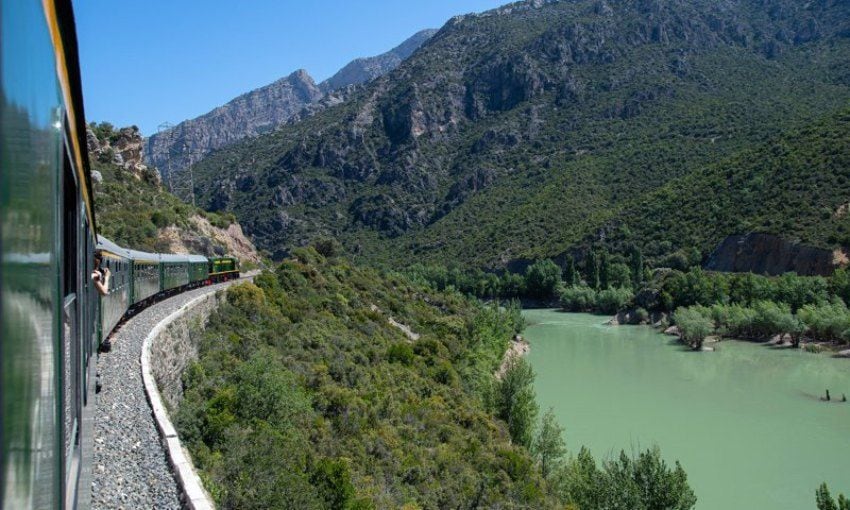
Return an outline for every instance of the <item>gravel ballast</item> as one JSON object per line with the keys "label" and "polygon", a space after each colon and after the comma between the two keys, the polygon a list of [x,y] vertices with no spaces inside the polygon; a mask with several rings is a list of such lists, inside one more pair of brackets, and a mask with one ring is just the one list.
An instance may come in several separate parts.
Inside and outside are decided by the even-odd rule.
{"label": "gravel ballast", "polygon": [[146,396],[142,379],[140,361],[143,340],[158,323],[196,297],[219,290],[236,282],[221,284],[188,291],[150,306],[123,324],[111,338],[112,348],[110,352],[100,354],[96,363],[102,388],[96,399],[94,422],[94,450],[92,472],[92,509],[127,509],[142,508],[181,509],[180,494]]}

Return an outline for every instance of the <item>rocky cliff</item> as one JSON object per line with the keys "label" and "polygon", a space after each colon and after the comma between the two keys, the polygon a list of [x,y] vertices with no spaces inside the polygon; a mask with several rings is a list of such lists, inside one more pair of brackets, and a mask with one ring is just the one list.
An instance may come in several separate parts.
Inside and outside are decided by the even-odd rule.
{"label": "rocky cliff", "polygon": [[182,170],[204,158],[209,153],[245,138],[255,137],[274,130],[296,116],[302,118],[345,100],[347,87],[360,84],[382,75],[394,69],[434,34],[435,30],[422,30],[389,52],[373,57],[356,59],[329,79],[317,85],[305,70],[299,70],[271,84],[242,95],[202,116],[181,123],[165,131],[152,135],[146,143],[149,164],[158,168],[168,184],[170,176],[180,174]]}
{"label": "rocky cliff", "polygon": [[136,127],[116,129],[107,122],[97,125],[93,124],[87,129],[88,148],[93,168],[92,173],[99,233],[119,244],[132,249],[170,253],[192,253],[210,256],[230,254],[256,266],[262,261],[252,242],[243,235],[241,226],[232,217],[207,212],[183,202],[164,188],[156,170],[141,163],[144,154],[142,137]]}
{"label": "rocky cliff", "polygon": [[[161,181],[161,177],[156,168],[151,168],[144,164],[144,140],[136,125],[115,130],[108,124],[97,125],[93,124],[86,128],[87,144],[87,149],[93,159],[103,163],[111,163],[128,171],[137,179],[143,179],[158,185]],[[102,177],[99,172],[95,171],[92,178],[96,181],[100,181]]]}
{"label": "rocky cliff", "polygon": [[181,123],[168,130],[152,135],[146,143],[150,162],[160,170],[167,182],[171,173],[178,173],[189,165],[198,161],[211,151],[221,148],[241,139],[273,130],[307,105],[321,98],[323,94],[306,71],[300,70],[280,80],[240,96],[202,116]]}
{"label": "rocky cliff", "polygon": [[809,276],[813,275],[830,276],[845,258],[842,253],[791,242],[774,235],[759,233],[753,233],[746,235],[735,235],[727,237],[711,254],[705,265],[706,269],[718,271],[737,272],[749,272],[774,276],[790,272]]}

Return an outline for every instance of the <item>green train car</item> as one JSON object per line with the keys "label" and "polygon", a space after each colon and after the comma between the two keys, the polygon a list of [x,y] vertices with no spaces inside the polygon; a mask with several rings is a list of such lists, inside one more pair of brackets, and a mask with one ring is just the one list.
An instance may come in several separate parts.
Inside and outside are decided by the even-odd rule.
{"label": "green train car", "polygon": [[[159,298],[185,290],[239,277],[238,260],[232,257],[207,258],[199,255],[169,255],[128,250],[98,236],[86,143],[86,132],[73,12],[71,0],[0,0],[0,179],[0,506],[4,509],[89,507],[91,503],[91,467],[96,351],[125,317]],[[107,296],[99,296],[91,279],[97,254],[112,275]]]}
{"label": "green train car", "polygon": [[95,318],[100,311],[88,273],[93,264],[96,228],[85,140],[85,123],[72,8],[70,0],[0,0],[0,201],[0,409],[0,496],[3,508],[66,508],[90,498],[89,460],[83,452],[91,451],[94,368],[93,357],[98,342]]}

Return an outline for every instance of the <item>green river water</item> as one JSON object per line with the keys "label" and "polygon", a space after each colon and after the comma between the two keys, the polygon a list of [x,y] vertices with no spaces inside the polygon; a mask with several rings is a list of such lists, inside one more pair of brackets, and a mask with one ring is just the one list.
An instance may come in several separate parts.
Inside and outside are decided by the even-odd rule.
{"label": "green river water", "polygon": [[535,386],[541,413],[552,406],[565,432],[565,441],[572,454],[586,444],[597,459],[608,457],[624,449],[629,453],[658,444],[667,461],[680,460],[698,497],[697,510],[796,510],[815,509],[814,490],[826,480],[834,494],[840,490],[850,497],[850,404],[820,402],[819,398],[828,387],[834,398],[846,393],[850,399],[850,361],[745,342],[723,341],[715,353],[695,353],[683,349],[675,340],[648,327],[603,325],[608,318],[583,314],[567,314],[549,310],[530,310],[523,312],[529,325],[525,333],[532,346],[528,358],[537,375]]}

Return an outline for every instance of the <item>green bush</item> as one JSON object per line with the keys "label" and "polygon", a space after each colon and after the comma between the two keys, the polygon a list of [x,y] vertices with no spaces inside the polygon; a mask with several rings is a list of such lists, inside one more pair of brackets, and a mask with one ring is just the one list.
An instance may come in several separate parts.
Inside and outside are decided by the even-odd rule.
{"label": "green bush", "polygon": [[575,286],[562,289],[559,294],[560,305],[563,310],[574,312],[587,312],[595,310],[597,303],[597,291],[587,286]]}
{"label": "green bush", "polygon": [[686,308],[682,307],[677,309],[673,317],[680,334],[681,340],[694,350],[700,350],[705,339],[708,336],[714,331],[714,325],[708,314],[711,313],[707,309],[700,307],[694,307]]}
{"label": "green bush", "polygon": [[414,358],[414,352],[412,347],[408,343],[402,342],[390,346],[387,352],[387,359],[391,362],[401,363],[405,365],[412,365]]}

